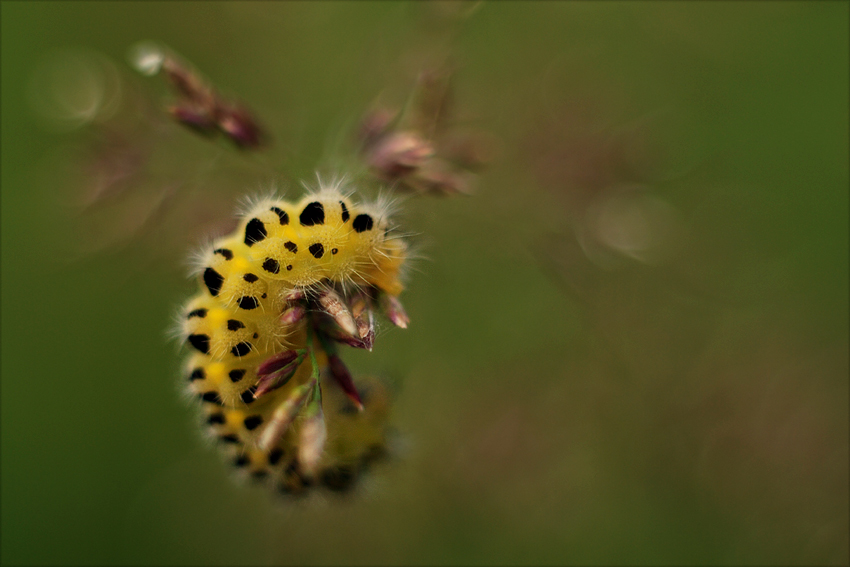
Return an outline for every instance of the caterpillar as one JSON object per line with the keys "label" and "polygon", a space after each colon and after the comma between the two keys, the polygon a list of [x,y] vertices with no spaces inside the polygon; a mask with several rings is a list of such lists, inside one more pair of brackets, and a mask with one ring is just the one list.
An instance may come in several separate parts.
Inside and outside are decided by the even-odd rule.
{"label": "caterpillar", "polygon": [[359,204],[337,186],[322,187],[294,203],[278,198],[261,198],[243,214],[235,232],[214,241],[199,254],[196,276],[200,289],[180,310],[179,334],[190,351],[184,369],[190,394],[200,400],[205,429],[223,445],[226,456],[245,475],[268,482],[284,493],[298,493],[316,484],[338,491],[350,487],[364,466],[384,452],[389,392],[379,380],[373,378],[354,384],[336,352],[335,342],[371,349],[374,331],[371,309],[377,305],[389,306],[391,322],[407,326],[396,297],[402,292],[401,274],[408,254],[404,240],[394,235],[385,207],[377,204]]}

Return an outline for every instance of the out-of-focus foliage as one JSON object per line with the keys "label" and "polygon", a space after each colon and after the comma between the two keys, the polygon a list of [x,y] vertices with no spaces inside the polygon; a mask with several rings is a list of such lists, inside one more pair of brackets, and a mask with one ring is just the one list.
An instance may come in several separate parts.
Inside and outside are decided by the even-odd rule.
{"label": "out-of-focus foliage", "polygon": [[[144,3],[3,2],[2,9],[2,478],[2,560],[3,564],[524,563],[848,564],[848,82],[848,5],[828,2],[618,3],[500,2],[476,4],[332,2]],[[382,329],[375,353],[351,353],[351,370],[380,369],[398,385],[394,421],[401,434],[395,462],[373,474],[355,497],[281,508],[262,491],[237,486],[197,437],[175,386],[179,358],[163,336],[174,308],[188,291],[180,260],[204,234],[226,230],[237,197],[277,184],[294,196],[315,171],[343,173],[356,163],[352,135],[366,112],[403,103],[421,68],[446,62],[454,68],[453,100],[459,124],[489,132],[493,163],[479,175],[472,195],[441,199],[412,197],[402,203],[401,221],[425,255],[406,293],[409,330]],[[129,47],[149,38],[170,46],[202,70],[228,100],[244,100],[270,131],[272,146],[258,153],[239,152],[222,140],[200,138],[163,115],[168,92],[153,80],[136,75],[125,61]]]}

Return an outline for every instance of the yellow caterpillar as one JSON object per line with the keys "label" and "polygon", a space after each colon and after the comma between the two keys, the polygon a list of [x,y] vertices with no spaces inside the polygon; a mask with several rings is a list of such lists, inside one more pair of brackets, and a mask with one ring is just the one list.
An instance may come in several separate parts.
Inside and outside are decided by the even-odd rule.
{"label": "yellow caterpillar", "polygon": [[[283,492],[296,492],[317,480],[333,490],[347,487],[367,461],[384,450],[385,423],[389,404],[387,390],[376,380],[358,385],[361,397],[352,399],[334,381],[327,379],[329,356],[328,336],[319,336],[315,297],[334,289],[345,305],[355,293],[370,303],[382,295],[394,298],[403,290],[399,275],[406,258],[406,244],[392,235],[384,209],[376,205],[357,204],[334,187],[309,194],[296,203],[270,198],[257,202],[242,218],[235,233],[217,240],[202,253],[198,278],[201,289],[181,310],[180,333],[192,351],[184,368],[191,392],[201,400],[208,430],[221,442],[234,465],[256,478],[266,478]],[[312,380],[322,368],[320,396],[328,439],[316,466],[307,468],[299,457],[305,419],[295,420],[282,434],[261,439],[277,408]],[[254,398],[262,376],[258,375],[259,365],[286,351],[310,352],[286,382]],[[281,317],[287,310],[298,306],[307,313],[301,317]]]}

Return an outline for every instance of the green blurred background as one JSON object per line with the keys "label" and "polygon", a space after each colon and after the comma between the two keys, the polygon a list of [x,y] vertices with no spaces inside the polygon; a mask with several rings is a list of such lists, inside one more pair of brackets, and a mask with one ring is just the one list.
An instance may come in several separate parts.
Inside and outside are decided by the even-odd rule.
{"label": "green blurred background", "polygon": [[[459,6],[426,3],[2,2],[2,564],[518,564],[617,563],[848,564],[848,3],[839,2],[605,3],[499,2]],[[314,167],[343,170],[347,134],[378,95],[399,103],[422,65],[449,55],[456,65],[455,94],[459,120],[491,134],[494,160],[480,178],[475,196],[444,199],[417,197],[402,203],[400,219],[424,257],[403,297],[413,322],[406,332],[384,326],[374,352],[347,356],[356,371],[385,373],[399,384],[393,422],[400,433],[396,460],[374,472],[353,497],[282,506],[262,490],[236,485],[212,448],[204,445],[176,385],[180,356],[164,336],[174,309],[191,291],[180,262],[197,242],[202,224],[230,214],[238,197],[276,182],[298,194],[297,179],[312,179]],[[58,127],[40,104],[50,63],[69,53],[102,54],[155,106],[166,92],[157,79],[138,78],[125,63],[129,46],[147,38],[163,42],[191,61],[224,91],[245,100],[269,126],[277,144],[257,159],[166,124],[157,131],[150,168],[128,198],[82,214],[73,205],[88,179],[74,165],[92,127]],[[178,187],[160,222],[133,226],[163,187]]]}

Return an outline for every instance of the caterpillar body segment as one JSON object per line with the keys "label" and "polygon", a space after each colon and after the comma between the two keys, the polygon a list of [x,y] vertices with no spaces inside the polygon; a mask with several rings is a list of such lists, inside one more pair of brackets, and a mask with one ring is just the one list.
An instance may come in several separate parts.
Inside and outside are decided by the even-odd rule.
{"label": "caterpillar body segment", "polygon": [[[404,240],[389,236],[390,226],[385,214],[377,206],[359,205],[335,189],[323,189],[294,203],[271,198],[258,201],[242,217],[235,233],[217,240],[203,252],[198,277],[200,290],[181,310],[181,333],[191,352],[186,361],[185,373],[190,391],[201,401],[206,430],[220,442],[231,464],[251,477],[267,479],[283,492],[297,492],[317,482],[337,491],[350,486],[364,464],[383,452],[389,396],[381,384],[373,379],[362,386],[368,393],[361,409],[328,373],[327,339],[313,336],[328,325],[326,314],[311,312],[322,308],[321,300],[337,292],[346,304],[356,295],[358,306],[366,295],[398,295],[404,289],[400,279],[407,252]],[[281,407],[294,393],[314,388],[317,377],[321,388],[321,408],[327,435],[320,457],[307,468],[299,460],[299,452],[304,456],[305,421],[298,417],[278,437],[274,428],[263,442],[263,433]],[[258,374],[259,365],[284,351],[297,350],[310,353],[293,372],[256,394],[261,378]],[[359,315],[354,328],[355,335],[366,320]],[[345,343],[359,345],[360,335]],[[293,309],[304,312],[301,317],[292,317]]]}

